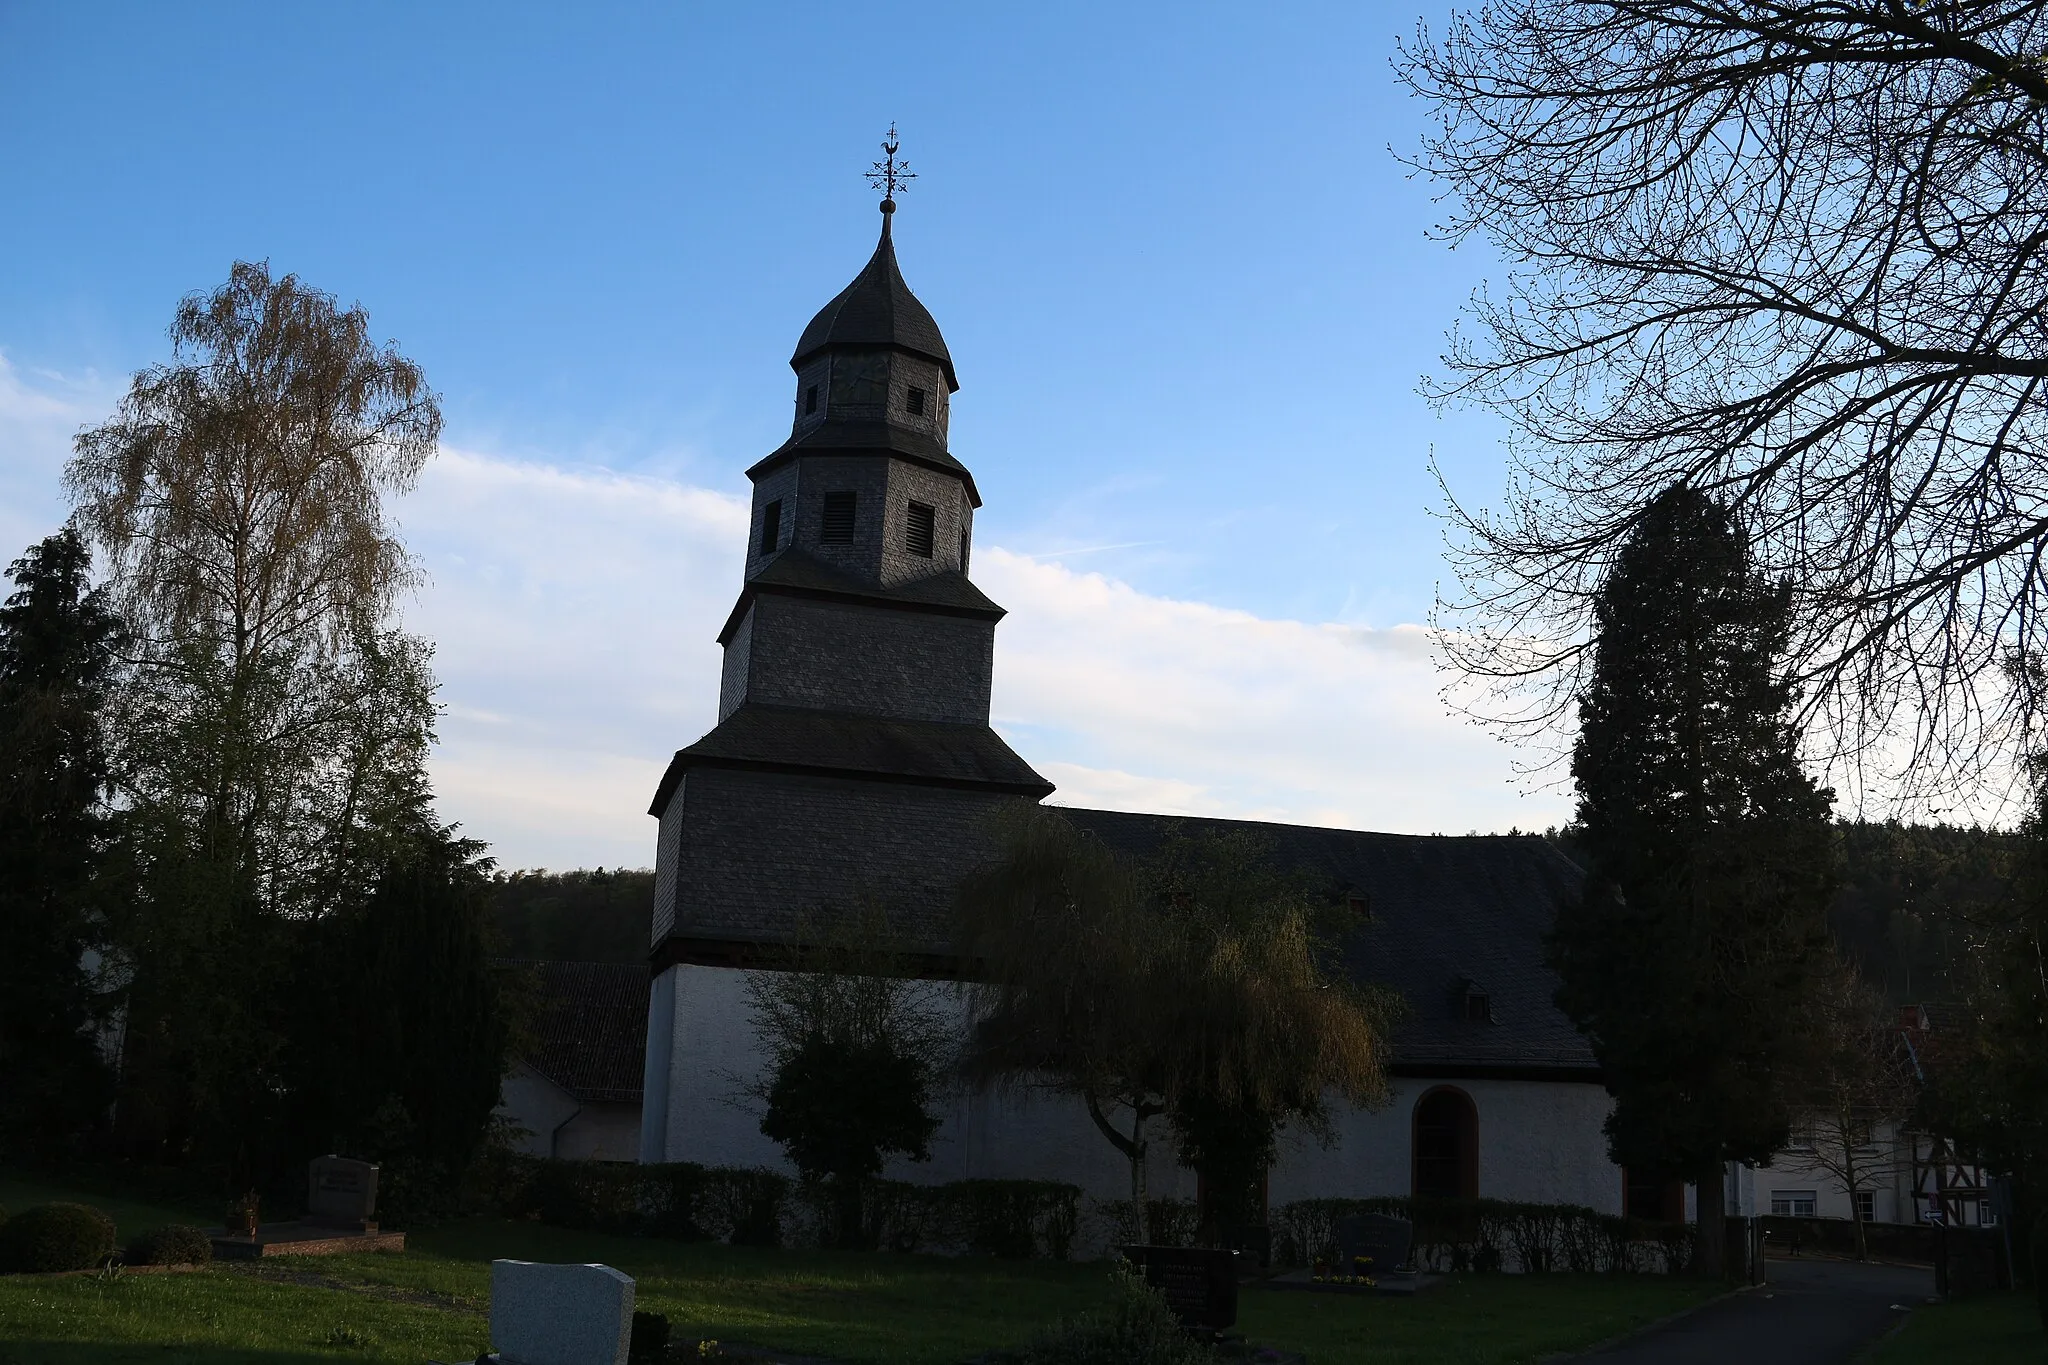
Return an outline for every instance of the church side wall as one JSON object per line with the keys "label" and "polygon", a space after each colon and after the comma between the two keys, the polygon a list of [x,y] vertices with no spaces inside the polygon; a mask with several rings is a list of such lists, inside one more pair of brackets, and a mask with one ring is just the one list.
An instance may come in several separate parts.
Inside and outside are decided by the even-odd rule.
{"label": "church side wall", "polygon": [[991,692],[994,622],[763,594],[749,612],[742,695],[734,696],[729,680],[721,702],[722,715],[742,701],[976,725],[987,724]]}
{"label": "church side wall", "polygon": [[[1602,1124],[1610,1101],[1598,1084],[1496,1080],[1446,1082],[1400,1077],[1390,1106],[1370,1112],[1337,1105],[1335,1143],[1325,1150],[1299,1131],[1284,1134],[1269,1186],[1272,1207],[1305,1198],[1407,1195],[1412,1189],[1412,1117],[1415,1103],[1436,1084],[1455,1084],[1472,1098],[1479,1115],[1479,1194],[1489,1198],[1581,1204],[1605,1212],[1621,1211],[1621,1173],[1606,1157]],[[675,968],[674,1065],[663,1122],[666,1160],[790,1170],[778,1146],[760,1134],[758,1106],[743,1092],[765,1063],[749,1017],[745,971],[707,966]],[[928,1163],[894,1162],[888,1176],[924,1184],[973,1178],[1035,1178],[1073,1182],[1098,1199],[1122,1199],[1128,1195],[1129,1166],[1093,1125],[1078,1099],[1039,1090],[946,1095],[938,1105],[943,1120]],[[1147,1182],[1152,1197],[1193,1198],[1195,1176],[1173,1163],[1167,1125],[1155,1120]],[[929,986],[964,1017],[965,1000],[947,983]]]}
{"label": "church side wall", "polygon": [[1406,1195],[1412,1192],[1413,1115],[1416,1104],[1429,1091],[1448,1084],[1472,1099],[1478,1119],[1478,1194],[1483,1198],[1582,1205],[1607,1213],[1621,1212],[1622,1173],[1607,1157],[1603,1124],[1612,1102],[1599,1084],[1516,1080],[1442,1080],[1403,1077],[1393,1080],[1391,1103],[1377,1110],[1340,1109],[1335,1117],[1335,1141],[1326,1149],[1305,1133],[1284,1133],[1269,1183],[1269,1199],[1274,1206],[1300,1199],[1331,1196]]}
{"label": "church side wall", "polygon": [[870,896],[888,908],[903,932],[933,950],[951,946],[954,891],[965,874],[994,855],[994,812],[1028,798],[905,784],[701,767],[688,774],[688,798],[671,800],[668,817],[681,823],[677,860],[675,932],[708,937],[786,939],[804,913]]}

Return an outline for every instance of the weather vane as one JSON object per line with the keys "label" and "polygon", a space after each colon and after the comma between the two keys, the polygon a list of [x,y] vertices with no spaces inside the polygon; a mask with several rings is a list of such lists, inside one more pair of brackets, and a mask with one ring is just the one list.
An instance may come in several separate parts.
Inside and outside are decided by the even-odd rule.
{"label": "weather vane", "polygon": [[893,121],[881,146],[885,153],[885,159],[874,162],[866,176],[871,186],[884,192],[883,212],[893,211],[896,194],[908,188],[908,182],[918,177],[910,170],[907,162],[899,160],[897,155],[900,148],[896,126]]}

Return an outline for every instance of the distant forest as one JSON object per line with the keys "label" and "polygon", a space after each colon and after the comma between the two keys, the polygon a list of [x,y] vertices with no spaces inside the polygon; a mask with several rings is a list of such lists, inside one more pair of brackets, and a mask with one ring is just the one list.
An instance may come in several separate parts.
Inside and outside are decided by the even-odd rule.
{"label": "distant forest", "polygon": [[508,958],[641,964],[648,960],[654,881],[652,869],[600,869],[557,872],[538,870],[502,873],[493,878],[491,915],[497,955]]}
{"label": "distant forest", "polygon": [[[1928,1002],[1958,997],[1949,974],[1964,962],[1962,949],[1971,927],[2004,893],[2017,836],[2005,832],[1937,825],[1845,823],[1840,826],[1844,856],[1844,885],[1831,915],[1837,939],[1873,984],[1897,1002]],[[631,963],[647,961],[654,879],[651,869],[598,869],[561,872],[519,871],[494,877],[492,917],[499,955],[516,958]],[[1571,828],[1551,830],[1547,836],[1570,856],[1576,851]]]}
{"label": "distant forest", "polygon": [[[1965,969],[1968,960],[1964,949],[1974,923],[1982,922],[2007,891],[2020,836],[2010,832],[1943,825],[1844,822],[1839,825],[1843,855],[1843,884],[1830,916],[1837,941],[1869,982],[1897,1003],[1923,1003],[1954,999],[1964,994],[1952,973]],[[1577,857],[1574,829],[1567,827],[1545,833],[1566,854]]]}

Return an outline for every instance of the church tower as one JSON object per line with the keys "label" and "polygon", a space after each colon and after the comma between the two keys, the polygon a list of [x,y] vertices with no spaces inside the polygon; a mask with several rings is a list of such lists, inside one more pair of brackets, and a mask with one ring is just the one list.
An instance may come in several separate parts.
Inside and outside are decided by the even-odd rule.
{"label": "church tower", "polygon": [[[947,949],[954,888],[992,852],[990,818],[1000,805],[1039,801],[1053,789],[988,726],[994,630],[1004,612],[969,580],[977,486],[947,444],[955,366],[936,322],[905,284],[894,250],[893,199],[884,199],[881,238],[868,264],[805,327],[790,362],[796,377],[790,438],[748,470],[754,494],[743,586],[720,636],[724,660],[717,728],[673,757],[650,806],[660,823],[652,951],[655,978],[648,1061],[650,1111],[676,1033],[690,1015],[691,974],[759,962],[764,947],[789,941],[800,918],[872,898],[934,954]],[[648,1113],[648,1160],[674,1148]]]}

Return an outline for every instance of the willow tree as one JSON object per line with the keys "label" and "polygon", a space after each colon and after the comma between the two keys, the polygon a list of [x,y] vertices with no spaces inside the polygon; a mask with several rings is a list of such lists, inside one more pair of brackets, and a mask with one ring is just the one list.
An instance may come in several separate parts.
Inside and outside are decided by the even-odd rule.
{"label": "willow tree", "polygon": [[967,1073],[983,1085],[1039,1085],[1079,1096],[1099,1132],[1129,1161],[1134,1220],[1143,1218],[1149,1121],[1169,1115],[1182,1157],[1203,1172],[1223,1221],[1239,1221],[1244,1199],[1272,1157],[1276,1127],[1290,1120],[1326,1137],[1329,1096],[1365,1106],[1384,1097],[1389,999],[1345,975],[1313,892],[1268,863],[1264,849],[1244,839],[1169,839],[1148,859],[1122,857],[1051,809],[1031,808],[1010,819],[999,859],[963,884],[960,946],[973,967]]}
{"label": "willow tree", "polygon": [[2048,8],[2035,0],[1601,0],[1504,0],[1405,44],[1396,68],[1434,118],[1416,160],[1445,193],[1444,237],[1491,246],[1505,273],[1477,295],[1431,393],[1487,406],[1511,424],[1514,471],[1504,501],[1450,493],[1463,592],[1446,604],[1452,652],[1498,691],[1492,717],[1541,729],[1566,725],[1587,676],[1596,593],[1657,494],[1674,483],[1702,488],[1744,516],[1765,565],[1789,577],[1799,598],[1785,646],[1802,726],[1925,789],[2007,771],[2048,703],[2037,673],[2006,665],[2048,649]]}
{"label": "willow tree", "polygon": [[385,512],[384,500],[411,487],[436,444],[440,410],[417,364],[371,337],[367,315],[262,264],[240,262],[219,290],[183,300],[170,327],[173,359],[137,374],[111,420],[80,432],[66,474],[75,525],[101,554],[110,592],[134,638],[133,684],[124,690],[116,724],[127,834],[138,881],[122,934],[132,966],[121,1125],[135,1144],[165,1152],[201,1152],[229,1167],[247,1167],[271,1137],[285,1054],[280,1022],[295,926],[331,913],[372,881],[370,829],[412,801],[434,714],[427,646],[395,629],[392,610],[416,572]]}

